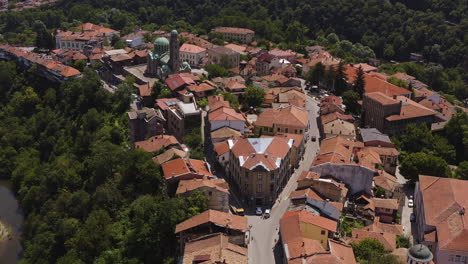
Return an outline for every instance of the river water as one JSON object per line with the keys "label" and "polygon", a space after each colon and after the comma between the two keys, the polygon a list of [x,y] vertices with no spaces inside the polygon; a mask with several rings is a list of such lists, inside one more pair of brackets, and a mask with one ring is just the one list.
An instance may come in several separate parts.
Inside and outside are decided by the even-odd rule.
{"label": "river water", "polygon": [[12,235],[10,240],[6,240],[3,242],[0,241],[0,264],[13,264],[18,262],[22,255],[22,247],[20,243],[20,237],[24,218],[23,213],[18,203],[12,190],[10,182],[4,180],[0,180],[0,221],[4,224],[8,226],[10,231]]}

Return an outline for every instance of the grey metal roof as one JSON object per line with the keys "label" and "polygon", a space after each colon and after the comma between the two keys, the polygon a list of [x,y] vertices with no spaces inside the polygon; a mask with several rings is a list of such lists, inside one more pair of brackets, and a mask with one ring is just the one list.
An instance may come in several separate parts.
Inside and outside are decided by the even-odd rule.
{"label": "grey metal roof", "polygon": [[375,128],[361,128],[360,131],[361,135],[363,139],[363,142],[373,141],[376,140],[384,142],[392,143],[390,139],[387,135],[382,133]]}

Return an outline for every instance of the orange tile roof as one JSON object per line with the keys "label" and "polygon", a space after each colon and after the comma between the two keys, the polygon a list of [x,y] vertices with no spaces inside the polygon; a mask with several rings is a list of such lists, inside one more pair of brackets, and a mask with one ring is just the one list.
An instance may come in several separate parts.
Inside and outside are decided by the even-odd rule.
{"label": "orange tile roof", "polygon": [[416,78],[412,76],[405,73],[398,72],[392,75],[392,76],[398,79],[406,81],[409,80],[415,80]]}
{"label": "orange tile roof", "polygon": [[208,210],[204,212],[186,220],[176,226],[175,233],[179,233],[203,224],[210,223],[230,229],[245,232],[248,230],[247,217],[235,215],[215,210]]}
{"label": "orange tile roof", "polygon": [[151,90],[151,86],[148,82],[147,84],[143,84],[138,86],[139,90],[140,96],[151,96],[152,88]]}
{"label": "orange tile roof", "polygon": [[393,233],[391,234],[399,235],[403,234],[403,225],[382,223],[379,221],[381,217],[377,216],[374,219],[374,223],[363,228],[369,231],[382,232]]}
{"label": "orange tile roof", "polygon": [[179,50],[181,52],[183,52],[195,54],[201,53],[206,51],[206,49],[193,44],[183,43]]}
{"label": "orange tile roof", "polygon": [[[301,143],[304,139],[304,134],[283,133],[282,133],[277,133],[274,137],[279,139],[284,140],[288,143],[289,139],[293,139],[294,140],[293,145],[294,146],[297,148],[299,148]],[[261,138],[266,138],[271,137],[273,136],[263,135],[262,134]]]}
{"label": "orange tile roof", "polygon": [[238,137],[242,135],[240,131],[233,129],[229,127],[222,127],[211,132],[211,138],[214,139],[223,138]]}
{"label": "orange tile roof", "polygon": [[280,139],[272,137],[273,138],[241,138],[234,140],[228,140],[229,144],[232,145],[231,150],[236,158],[239,159],[241,166],[250,170],[258,166],[262,166],[268,170],[274,170],[280,167],[285,157],[290,150],[292,142],[288,143]]}
{"label": "orange tile roof", "polygon": [[363,148],[363,149],[357,152],[356,155],[358,159],[358,164],[368,168],[372,170],[376,170],[376,166],[382,164],[382,162],[380,158],[380,155],[374,151],[368,148]]}
{"label": "orange tile roof", "polygon": [[374,92],[372,93],[366,93],[365,96],[374,100],[375,101],[379,102],[380,104],[385,105],[399,104],[399,101],[396,100],[391,97],[387,96],[384,94],[380,92]]}
{"label": "orange tile roof", "polygon": [[214,176],[209,170],[207,165],[204,161],[192,159],[187,159],[179,158],[174,160],[169,161],[161,165],[163,172],[165,178],[168,179],[192,173],[192,174],[196,174],[202,176]]}
{"label": "orange tile roof", "polygon": [[210,122],[213,121],[234,121],[236,120],[241,121],[245,121],[245,118],[241,115],[243,114],[238,113],[233,109],[229,107],[220,107],[215,110],[210,112],[208,115],[208,119]]}
{"label": "orange tile roof", "polygon": [[230,105],[228,101],[225,101],[223,97],[219,95],[212,95],[214,96],[209,96],[207,97],[208,101],[208,105],[210,109],[210,112],[217,109],[217,108],[224,107],[230,107]]}
{"label": "orange tile roof", "polygon": [[96,31],[101,33],[118,32],[118,31],[108,28],[107,28],[97,25],[90,23],[86,23],[77,27],[77,30],[86,31]]}
{"label": "orange tile roof", "polygon": [[359,242],[366,238],[375,239],[382,243],[384,246],[385,250],[391,252],[395,250],[396,248],[396,235],[392,233],[384,232],[368,231],[365,229],[353,229],[352,234],[352,239],[350,239],[354,242]]}
{"label": "orange tile roof", "polygon": [[331,239],[329,239],[329,241],[330,253],[336,256],[340,259],[342,264],[357,264],[353,250],[351,246]]}
{"label": "orange tile roof", "polygon": [[225,47],[231,49],[238,52],[246,52],[247,47],[245,46],[238,45],[231,43],[224,46]]}
{"label": "orange tile roof", "polygon": [[309,188],[305,189],[293,191],[290,195],[289,198],[300,198],[300,197],[309,199],[323,201],[323,200],[320,195],[316,193],[313,189]]}
{"label": "orange tile roof", "polygon": [[270,109],[265,111],[259,115],[255,125],[265,127],[282,126],[295,127],[305,129],[308,124],[308,112],[301,108],[292,105],[290,106],[277,109]]}
{"label": "orange tile roof", "polygon": [[351,64],[351,66],[357,69],[360,67],[361,67],[364,72],[369,72],[378,70],[377,69],[377,68],[366,63],[361,63],[357,64]]}
{"label": "orange tile roof", "polygon": [[[332,254],[317,254],[306,258],[306,263],[309,264],[319,263],[322,264],[343,264],[342,260],[339,259],[339,257]],[[304,262],[298,262],[296,263],[287,263],[290,264],[301,264]]]}
{"label": "orange tile roof", "polygon": [[193,92],[202,93],[200,92],[212,91],[216,90],[216,88],[206,83],[201,83],[197,85],[197,84],[188,85],[187,88],[189,91]]}
{"label": "orange tile roof", "polygon": [[238,82],[234,80],[232,80],[230,81],[226,84],[226,88],[229,90],[248,89],[247,88],[245,85],[245,84]]}
{"label": "orange tile roof", "polygon": [[437,231],[437,236],[439,247],[446,250],[463,251],[468,251],[468,243],[465,242],[468,235],[468,213],[461,214],[468,206],[468,195],[465,194],[468,187],[468,181],[448,178],[441,178],[437,177],[420,175],[419,178],[421,192],[424,205],[425,221],[427,225],[435,226]]}
{"label": "orange tile roof", "polygon": [[[380,92],[388,96],[399,95],[407,95],[413,93],[406,89],[392,84],[378,77],[373,76],[369,74],[365,73],[364,75],[365,85],[364,89],[366,94],[367,93]],[[347,76],[348,82],[354,82],[357,75],[357,69],[346,64],[345,68],[345,72]]]}
{"label": "orange tile roof", "polygon": [[386,117],[386,120],[391,121],[399,120],[408,119],[426,116],[436,115],[436,112],[427,108],[422,105],[415,102],[403,96],[398,96],[397,99],[398,100],[402,102],[401,110],[399,115],[393,115]]}
{"label": "orange tile roof", "polygon": [[397,156],[400,154],[396,148],[382,147],[375,147],[372,146],[368,147],[364,147],[371,150],[379,154],[379,155],[390,156]]}
{"label": "orange tile roof", "polygon": [[326,124],[337,119],[343,120],[345,121],[354,122],[354,118],[350,115],[340,114],[342,113],[337,112],[333,112],[320,117],[322,125]]}
{"label": "orange tile roof", "polygon": [[229,151],[229,146],[227,142],[223,142],[215,146],[215,148],[214,148],[217,155],[219,156]]}
{"label": "orange tile roof", "polygon": [[303,171],[300,175],[297,181],[299,181],[307,179],[319,179],[320,177],[317,173],[309,171]]}
{"label": "orange tile roof", "polygon": [[320,253],[325,253],[326,251],[321,244],[320,241],[303,237],[296,237],[285,242],[285,244],[287,244],[289,259],[293,259],[301,257],[308,256]]}
{"label": "orange tile roof", "polygon": [[398,185],[397,178],[394,176],[388,173],[383,170],[380,170],[378,171],[379,175],[374,177],[374,181],[375,185],[389,191],[393,192]]}
{"label": "orange tile roof", "polygon": [[319,151],[317,155],[312,162],[312,167],[324,163],[331,162],[329,163],[347,164],[351,164],[351,158],[353,154],[353,150],[355,149],[363,148],[363,143],[350,140],[340,136],[328,138],[322,141]]}
{"label": "orange tile roof", "polygon": [[204,187],[215,189],[222,192],[228,193],[229,191],[229,186],[227,182],[223,179],[208,179],[204,178],[206,179],[200,179],[182,180],[179,182],[178,187],[176,191],[176,194],[180,194],[196,190],[197,189]]}
{"label": "orange tile roof", "polygon": [[335,104],[339,105],[343,104],[343,101],[341,97],[336,97],[338,96],[329,95],[331,96],[327,96],[320,99],[320,106],[322,106],[330,104]]}
{"label": "orange tile roof", "polygon": [[138,149],[142,149],[147,152],[154,152],[172,145],[178,145],[180,144],[176,138],[174,136],[170,135],[157,135],[159,136],[154,136],[144,141],[141,141],[135,142],[135,148]]}
{"label": "orange tile roof", "polygon": [[192,240],[185,245],[183,259],[181,264],[185,264],[202,263],[206,264],[213,263],[222,263],[223,261],[230,264],[248,264],[248,249],[237,245],[230,243],[227,235],[220,233],[215,234],[211,234]]}
{"label": "orange tile roof", "polygon": [[[291,223],[305,223],[317,226],[332,232],[337,232],[337,222],[321,216],[316,215],[307,211],[287,211],[283,216],[280,221],[282,231],[283,228],[288,229],[290,225],[290,221],[294,221]],[[291,237],[286,237],[287,240]],[[287,225],[283,227],[283,224]]]}
{"label": "orange tile roof", "polygon": [[375,198],[374,198],[373,199],[373,200],[375,208],[382,208],[387,209],[398,210],[398,200],[396,199]]}

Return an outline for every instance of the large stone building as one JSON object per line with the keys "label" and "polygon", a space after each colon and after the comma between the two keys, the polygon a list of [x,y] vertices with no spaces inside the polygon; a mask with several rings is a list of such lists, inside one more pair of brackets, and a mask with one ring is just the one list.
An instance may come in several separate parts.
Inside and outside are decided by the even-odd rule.
{"label": "large stone building", "polygon": [[468,263],[468,214],[466,214],[466,208],[468,208],[468,196],[466,192],[468,188],[468,181],[462,180],[420,175],[419,180],[415,187],[415,203],[414,212],[416,216],[416,233],[415,240],[428,247],[433,254],[435,263]]}
{"label": "large stone building", "polygon": [[383,133],[393,136],[398,136],[404,133],[406,126],[411,123],[419,125],[425,123],[429,128],[435,121],[436,112],[425,107],[411,100],[404,96],[395,96],[391,97],[379,92],[375,92],[373,93],[365,93],[363,100],[363,108],[365,115],[365,125],[368,127],[374,127]]}
{"label": "large stone building", "polygon": [[280,193],[288,181],[291,174],[291,150],[293,143],[293,138],[288,141],[276,138],[242,138],[228,141],[229,149],[230,149],[229,160],[226,171],[229,180],[239,191],[245,200],[254,205],[269,205],[273,203]]}
{"label": "large stone building", "polygon": [[248,44],[249,43],[253,41],[255,34],[256,33],[252,30],[244,28],[228,27],[218,27],[212,30],[213,32],[217,32],[222,34],[224,39],[227,40],[236,40],[240,42]]}
{"label": "large stone building", "polygon": [[280,132],[285,133],[300,134],[304,134],[308,131],[309,125],[308,112],[304,109],[293,105],[289,105],[275,109],[269,109],[260,114],[255,124],[255,129],[257,133],[267,135],[274,135]]}
{"label": "large stone building", "polygon": [[147,68],[146,73],[151,76],[161,79],[165,78],[170,74],[184,71],[185,72],[191,72],[190,65],[186,62],[181,64],[180,60],[178,32],[175,30],[171,31],[170,41],[164,37],[157,38],[154,43],[154,50],[148,53],[147,64]]}
{"label": "large stone building", "polygon": [[76,31],[58,31],[55,36],[56,43],[55,48],[60,49],[83,50],[87,48],[91,48],[97,46],[102,46],[102,42],[106,41],[110,42],[114,36],[119,37],[120,33],[115,30],[90,23],[86,23],[76,28]]}
{"label": "large stone building", "polygon": [[224,212],[229,213],[229,187],[227,182],[223,179],[208,179],[204,178],[204,179],[181,180],[175,194],[186,197],[190,197],[195,191],[199,191],[206,197],[207,201],[207,208]]}
{"label": "large stone building", "polygon": [[187,62],[193,67],[197,67],[202,63],[202,59],[206,56],[206,49],[192,44],[185,43],[179,48],[180,54],[180,59]]}
{"label": "large stone building", "polygon": [[230,49],[223,46],[219,46],[209,49],[208,50],[208,60],[210,64],[215,64],[220,65],[227,68],[234,68],[239,66],[240,58],[240,54]]}

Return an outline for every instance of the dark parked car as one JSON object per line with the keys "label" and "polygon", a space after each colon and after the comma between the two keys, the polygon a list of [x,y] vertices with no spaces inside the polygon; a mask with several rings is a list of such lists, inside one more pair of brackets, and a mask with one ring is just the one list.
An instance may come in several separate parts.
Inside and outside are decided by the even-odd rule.
{"label": "dark parked car", "polygon": [[416,215],[413,213],[411,213],[410,217],[410,221],[413,222],[417,221],[416,220]]}
{"label": "dark parked car", "polygon": [[311,139],[314,143],[316,140],[316,136],[312,136]]}

